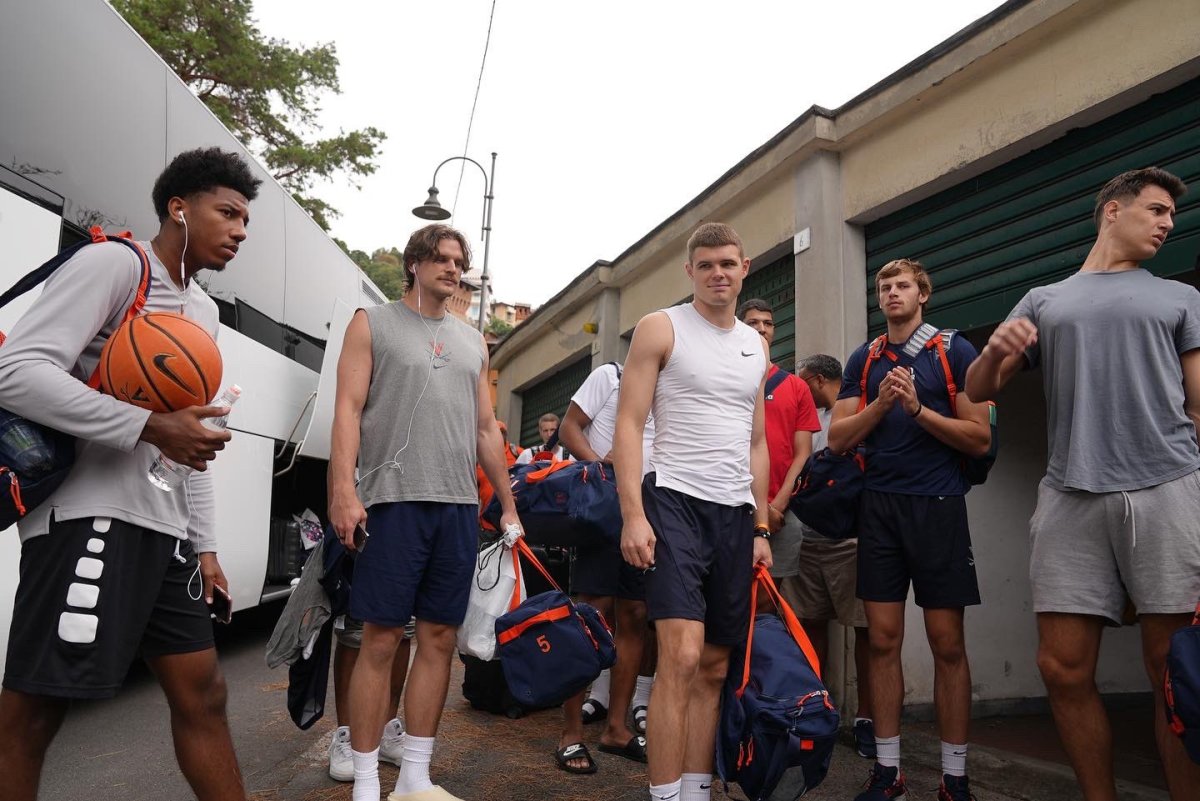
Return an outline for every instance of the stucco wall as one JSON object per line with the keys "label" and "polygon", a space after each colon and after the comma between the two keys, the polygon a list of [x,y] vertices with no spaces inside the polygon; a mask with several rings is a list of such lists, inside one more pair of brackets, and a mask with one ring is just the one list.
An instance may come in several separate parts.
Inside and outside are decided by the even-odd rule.
{"label": "stucco wall", "polygon": [[[846,220],[875,218],[897,198],[1041,132],[1058,130],[1059,123],[1200,57],[1200,9],[1195,0],[1082,0],[925,89],[903,105],[856,127],[856,119],[888,103],[888,93],[837,119],[837,135],[847,143],[842,153],[843,215]],[[999,27],[1024,24],[1022,14],[1017,14]],[[1148,95],[1150,89],[1124,103],[1129,106]],[[1025,14],[1038,13],[1035,3]],[[994,39],[1000,31],[981,36]]]}

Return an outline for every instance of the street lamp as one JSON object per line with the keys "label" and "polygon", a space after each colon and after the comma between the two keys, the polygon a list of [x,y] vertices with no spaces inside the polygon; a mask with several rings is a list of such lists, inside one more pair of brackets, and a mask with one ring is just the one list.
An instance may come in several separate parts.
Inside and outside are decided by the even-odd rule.
{"label": "street lamp", "polygon": [[481,289],[477,328],[482,333],[485,327],[487,314],[489,276],[488,269],[488,260],[490,244],[491,214],[494,197],[494,172],[497,153],[493,152],[491,156],[491,175],[478,162],[466,156],[455,156],[442,161],[435,170],[429,191],[429,195],[424,204],[413,209],[412,213],[419,218],[427,220],[438,221],[450,218],[452,214],[439,203],[436,182],[437,174],[441,167],[452,161],[459,160],[470,162],[479,168],[485,180],[482,231],[481,237],[484,244],[484,252],[481,276]]}

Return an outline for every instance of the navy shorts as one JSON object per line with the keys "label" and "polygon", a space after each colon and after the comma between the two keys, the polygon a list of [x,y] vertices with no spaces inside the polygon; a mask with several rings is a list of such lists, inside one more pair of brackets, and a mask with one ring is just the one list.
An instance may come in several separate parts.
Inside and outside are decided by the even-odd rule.
{"label": "navy shorts", "polygon": [[958,608],[980,604],[980,599],[964,496],[918,496],[863,490],[859,522],[857,577],[857,596],[864,601],[885,602],[905,602],[911,580],[917,606],[924,608]]}
{"label": "navy shorts", "polygon": [[197,558],[189,541],[110,518],[85,518],[66,521],[51,520],[49,532],[22,543],[19,581],[13,610],[3,686],[19,692],[64,698],[102,698],[115,696],[134,659],[206,650],[214,647],[211,617],[203,598]]}
{"label": "navy shorts", "polygon": [[646,599],[648,620],[675,619],[695,620],[705,623],[705,641],[715,645],[733,645],[743,642],[747,634],[750,614],[750,594],[753,577],[753,508],[748,504],[735,507],[699,499],[672,489],[655,486],[655,473],[650,473],[643,480],[642,492],[645,514],[656,536],[655,569],[646,575]]}
{"label": "navy shorts", "polygon": [[571,565],[570,585],[573,592],[584,595],[600,597],[612,597],[626,600],[646,601],[645,572],[625,562],[617,544],[588,548],[576,547]]}
{"label": "navy shorts", "polygon": [[366,529],[370,536],[366,545],[356,558],[349,610],[350,617],[382,626],[403,627],[415,616],[418,620],[454,626],[460,626],[465,617],[478,547],[478,505],[419,501],[375,504],[369,508]]}

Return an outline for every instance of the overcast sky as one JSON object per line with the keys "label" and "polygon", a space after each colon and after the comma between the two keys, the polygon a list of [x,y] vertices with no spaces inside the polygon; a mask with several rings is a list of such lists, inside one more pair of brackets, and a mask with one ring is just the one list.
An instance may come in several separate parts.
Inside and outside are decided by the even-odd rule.
{"label": "overcast sky", "polygon": [[[497,300],[540,304],[596,260],[614,258],[813,104],[835,108],[1001,4],[995,0],[710,1],[620,0],[586,4],[559,0],[498,0],[468,154],[488,167],[491,151],[498,151],[490,271]],[[435,167],[445,158],[462,154],[492,0],[339,0],[254,0],[254,13],[263,34],[299,44],[336,43],[343,94],[325,97],[321,122],[330,130],[375,126],[388,133],[378,171],[355,190],[345,180],[316,190],[342,211],[331,232],[359,250],[402,245],[420,223],[410,210],[423,202]],[[484,185],[481,171],[467,164],[454,222],[470,237],[478,267],[483,257],[480,229]],[[454,207],[461,162],[451,162],[437,176],[443,206]]]}

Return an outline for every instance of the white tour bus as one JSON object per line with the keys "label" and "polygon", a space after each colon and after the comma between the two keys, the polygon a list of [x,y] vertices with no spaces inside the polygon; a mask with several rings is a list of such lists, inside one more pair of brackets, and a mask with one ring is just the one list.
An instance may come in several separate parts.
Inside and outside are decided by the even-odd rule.
{"label": "white tour bus", "polygon": [[[246,153],[237,141],[104,0],[41,0],[8,5],[0,31],[0,290],[100,224],[108,231],[133,230],[135,238],[150,239],[159,227],[149,196],[154,180],[176,153],[211,145]],[[234,437],[211,467],[216,478],[218,554],[230,584],[236,611],[285,595],[303,556],[292,516],[308,509],[325,517],[325,481],[333,396],[333,370],[344,329],[355,308],[385,302],[381,292],[256,162],[252,164],[264,182],[250,210],[249,236],[225,272],[198,276],[220,308],[225,384],[240,383],[244,393],[229,421]],[[20,554],[16,527],[0,532],[0,668],[5,654]],[[0,311],[0,331],[8,330],[41,290],[36,290]]]}

